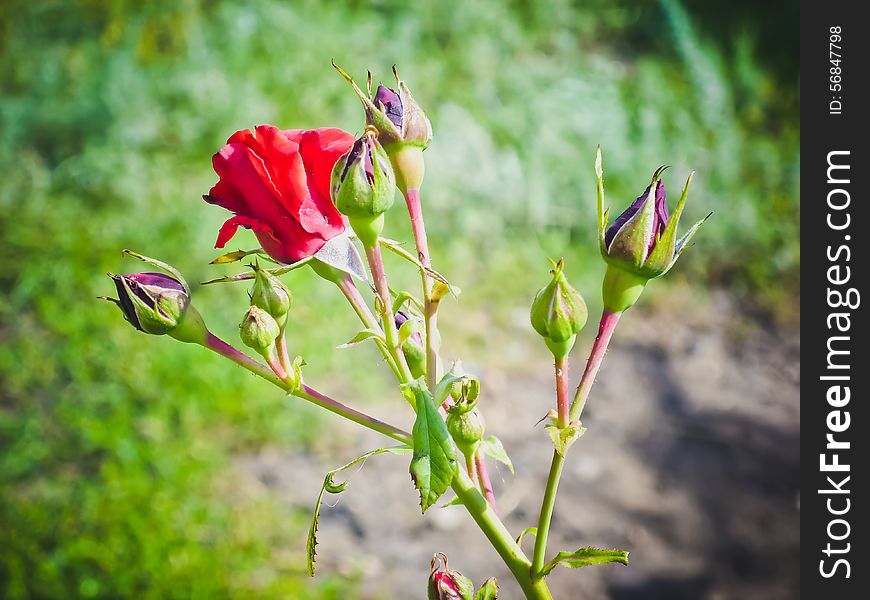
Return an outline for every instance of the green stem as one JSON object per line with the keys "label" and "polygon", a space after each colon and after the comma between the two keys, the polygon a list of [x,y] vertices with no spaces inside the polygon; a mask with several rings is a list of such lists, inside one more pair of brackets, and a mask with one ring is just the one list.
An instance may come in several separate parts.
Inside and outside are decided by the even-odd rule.
{"label": "green stem", "polygon": [[564,464],[564,459],[558,452],[554,451],[540,514],[535,543],[532,566],[533,577],[539,577],[544,565],[548,536],[555,504],[559,483]]}
{"label": "green stem", "polygon": [[552,600],[552,596],[543,577],[533,581],[530,568],[531,564],[493,509],[480,493],[464,470],[459,469],[450,486],[511,572],[528,600]]}
{"label": "green stem", "polygon": [[[304,399],[356,423],[403,443],[412,444],[412,436],[407,432],[345,405],[306,385],[302,386],[291,393],[295,396]],[[229,359],[273,384],[289,392],[291,389],[290,385],[281,380],[269,367],[255,360],[212,334],[208,332],[205,342],[205,347]]]}
{"label": "green stem", "polygon": [[[622,313],[612,313],[605,310],[601,317],[598,334],[592,348],[583,374],[570,407],[567,411],[567,421],[562,425],[567,404],[567,368],[556,361],[557,400],[559,407],[559,425],[564,426],[574,421],[579,420],[615,328]],[[540,515],[534,551],[532,571],[535,577],[539,577],[544,564],[549,531],[557,492],[565,460],[558,452],[554,451]]]}
{"label": "green stem", "polygon": [[[380,326],[376,318],[372,313],[361,294],[358,288],[350,275],[347,275],[334,281],[344,295],[364,326],[375,331],[383,331]],[[397,364],[393,357],[392,353],[378,344],[382,352],[385,359],[393,371],[397,378],[401,379],[401,373]]]}

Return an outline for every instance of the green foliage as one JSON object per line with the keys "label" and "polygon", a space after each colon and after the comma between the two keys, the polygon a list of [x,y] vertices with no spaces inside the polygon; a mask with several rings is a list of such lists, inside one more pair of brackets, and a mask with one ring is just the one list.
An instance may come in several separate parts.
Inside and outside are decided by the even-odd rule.
{"label": "green foliage", "polygon": [[408,385],[407,394],[413,394],[417,413],[413,429],[413,455],[410,466],[410,472],[415,486],[420,494],[421,507],[424,512],[437,501],[440,496],[448,489],[454,478],[457,468],[457,461],[453,441],[430,393],[419,380]]}
{"label": "green foliage", "polygon": [[543,567],[541,575],[546,576],[557,566],[562,566],[570,568],[579,568],[593,565],[609,563],[619,563],[624,565],[628,565],[628,560],[629,552],[618,550],[608,550],[588,547],[584,547],[572,552],[568,551],[561,551],[550,561]]}
{"label": "green foliage", "polygon": [[[236,272],[235,266],[209,266],[217,230],[226,214],[199,199],[216,180],[208,159],[234,130],[267,122],[290,128],[333,125],[361,133],[360,103],[328,64],[331,57],[356,75],[370,67],[385,81],[395,61],[435,126],[422,194],[436,266],[459,284],[486,275],[465,301],[518,297],[536,288],[526,275],[547,255],[573,255],[585,287],[598,286],[603,269],[595,250],[594,147],[604,147],[608,201],[616,210],[642,191],[652,169],[665,161],[672,165],[671,193],[689,170],[697,170],[690,219],[715,211],[697,245],[676,270],[698,281],[727,284],[761,306],[786,306],[797,289],[799,145],[795,75],[780,64],[767,65],[751,31],[710,31],[696,27],[728,22],[687,15],[674,0],[658,4],[599,0],[575,7],[573,2],[378,2],[181,1],[6,0],[0,4],[0,343],[0,596],[7,598],[352,598],[352,581],[327,582],[302,589],[302,517],[266,492],[248,491],[234,457],[271,445],[293,447],[314,442],[321,414],[199,348],[139,334],[123,322],[115,308],[94,299],[113,290],[104,273],[140,269],[118,253],[125,246],[170,260],[192,283]],[[333,287],[303,269],[283,276],[299,301],[290,314],[291,350],[307,360],[306,377],[331,392],[352,377],[357,389],[399,404],[398,394],[385,394],[379,371],[364,367],[380,360],[373,344],[336,354],[333,348],[353,335],[355,323]],[[193,300],[214,332],[231,341],[246,306],[248,282],[193,288]],[[410,239],[399,205],[387,214],[387,235]],[[239,247],[257,246],[249,233]]]}

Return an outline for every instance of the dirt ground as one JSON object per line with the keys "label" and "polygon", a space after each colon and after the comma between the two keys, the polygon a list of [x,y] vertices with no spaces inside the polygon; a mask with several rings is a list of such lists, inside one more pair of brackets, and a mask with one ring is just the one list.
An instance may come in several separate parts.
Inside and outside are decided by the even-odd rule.
{"label": "dirt ground", "polygon": [[[658,302],[681,309],[627,313],[607,356],[583,419],[588,432],[572,449],[562,481],[551,536],[551,552],[585,546],[614,547],[631,551],[630,566],[604,565],[575,570],[559,569],[549,578],[555,599],[777,600],[799,598],[799,336],[796,329],[765,329],[741,316],[726,293],[718,293],[701,308],[686,308],[683,303]],[[361,575],[364,598],[424,599],[429,560],[435,550],[448,553],[452,567],[461,570],[478,584],[491,575],[498,577],[503,600],[522,598],[517,586],[462,507],[434,508],[421,517],[404,458],[386,455],[368,460],[339,499],[327,498],[320,519],[318,570]],[[534,338],[507,333],[494,366],[465,363],[482,378],[488,432],[500,436],[516,467],[516,475],[491,465],[501,515],[513,533],[535,524],[552,449],[545,431],[535,424],[552,404],[552,384],[545,352],[533,353]],[[326,471],[383,442],[377,436],[342,427],[347,433],[347,446],[340,452],[297,454],[268,451],[238,458],[239,476],[252,485],[265,486],[289,505],[310,510]],[[585,338],[575,351],[572,383],[577,381],[590,340]],[[527,313],[517,308],[515,329],[522,330]],[[304,537],[293,550],[304,554]]]}

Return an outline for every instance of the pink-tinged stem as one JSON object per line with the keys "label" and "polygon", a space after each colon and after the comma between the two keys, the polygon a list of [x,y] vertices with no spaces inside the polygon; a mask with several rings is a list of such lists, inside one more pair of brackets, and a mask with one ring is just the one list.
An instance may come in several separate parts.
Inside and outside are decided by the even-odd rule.
{"label": "pink-tinged stem", "polygon": [[292,364],[289,355],[285,333],[283,327],[276,343],[276,348],[281,366],[285,374],[289,374],[292,368]]}
{"label": "pink-tinged stem", "polygon": [[[412,436],[407,432],[345,405],[306,385],[302,386],[292,392],[294,396],[304,399],[323,408],[402,443],[411,444]],[[269,367],[255,360],[212,334],[208,333],[206,339],[205,347],[229,359],[280,388],[290,392],[290,385],[279,378]]]}
{"label": "pink-tinged stem", "polygon": [[415,189],[408,189],[405,195],[406,202],[410,216],[411,224],[417,251],[420,262],[426,267],[431,267],[428,244],[423,216],[419,190]]}
{"label": "pink-tinged stem", "polygon": [[[428,275],[423,270],[422,277],[425,304],[424,308],[426,344],[426,363],[427,385],[430,391],[434,391],[437,381],[438,350],[440,342],[437,324],[437,313],[440,303],[432,301],[432,282]],[[406,191],[405,196],[419,260],[424,267],[430,268],[431,264],[419,190],[411,188]]]}
{"label": "pink-tinged stem", "polygon": [[622,313],[612,313],[605,310],[602,315],[600,322],[598,335],[595,340],[588,359],[586,367],[576,391],[570,408],[569,417],[571,421],[579,419],[583,410],[614,331]]}
{"label": "pink-tinged stem", "polygon": [[398,368],[398,375],[401,383],[408,383],[413,379],[405,357],[398,345],[398,334],[392,310],[392,301],[379,242],[371,246],[365,248],[366,254],[377,293],[384,308],[383,323],[383,328],[386,340],[390,353]]}
{"label": "pink-tinged stem", "polygon": [[282,381],[286,381],[288,377],[287,372],[284,367],[281,360],[273,353],[269,351],[267,362],[270,367],[275,373]]}
{"label": "pink-tinged stem", "polygon": [[569,402],[568,369],[568,363],[566,359],[555,359],[555,375],[557,402],[558,426],[561,428],[567,427],[569,423],[569,414],[570,406]]}
{"label": "pink-tinged stem", "polygon": [[497,507],[493,489],[482,453],[479,448],[474,456],[476,468],[479,477],[480,485],[485,496],[492,509],[497,512]]}
{"label": "pink-tinged stem", "polygon": [[466,469],[470,478],[475,486],[479,485],[477,472],[475,455],[470,453],[465,455],[466,463]]}
{"label": "pink-tinged stem", "polygon": [[[590,352],[586,367],[570,407],[566,424],[579,419],[605,354],[614,330],[622,313],[612,313],[604,311],[600,320],[599,333]],[[532,563],[532,580],[542,579],[542,569],[544,565],[548,536],[560,479],[566,458],[554,451],[540,514]],[[558,398],[560,425],[563,418],[563,406],[567,401],[566,381],[560,382],[559,366],[557,362],[556,368],[557,386],[557,396],[564,395],[564,399]],[[566,373],[562,373],[562,378],[567,380]]]}

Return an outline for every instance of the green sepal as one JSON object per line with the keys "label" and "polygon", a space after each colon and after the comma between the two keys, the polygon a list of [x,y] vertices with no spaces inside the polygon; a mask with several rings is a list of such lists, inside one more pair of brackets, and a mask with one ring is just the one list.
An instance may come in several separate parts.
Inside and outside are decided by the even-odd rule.
{"label": "green sepal", "polygon": [[417,415],[412,431],[414,451],[409,470],[416,488],[420,494],[421,509],[424,513],[450,486],[458,468],[455,448],[445,422],[440,415],[431,395],[422,381],[416,380],[402,387],[404,392],[414,394]]}
{"label": "green sepal", "polygon": [[597,184],[597,211],[598,233],[599,245],[602,256],[606,256],[605,231],[606,233],[609,210],[604,210],[603,206],[604,198],[603,169],[603,163],[600,145],[596,147],[595,169]]}
{"label": "green sepal", "polygon": [[376,107],[372,101],[358,86],[352,78],[333,61],[332,65],[345,79],[352,87],[362,102],[366,116],[367,124],[373,126],[378,132],[380,142],[384,145],[402,141],[402,134],[390,120],[383,111]]}
{"label": "green sepal", "polygon": [[352,467],[373,456],[384,453],[401,454],[411,453],[412,449],[405,444],[393,447],[376,449],[362,455],[350,462],[338,468],[327,473],[315,504],[312,521],[310,525],[306,544],[307,568],[309,575],[313,577],[315,573],[315,563],[317,539],[316,538],[319,521],[319,514],[325,492],[336,494],[343,492],[349,484],[349,480],[337,483],[333,480],[337,474]]}
{"label": "green sepal", "polygon": [[560,566],[571,568],[578,568],[592,565],[610,563],[619,563],[624,565],[628,565],[628,560],[629,552],[618,550],[610,550],[588,547],[584,547],[572,552],[564,551],[560,552],[542,568],[541,576],[547,576],[555,567]]}
{"label": "green sepal", "polygon": [[609,263],[624,268],[640,269],[647,259],[649,246],[652,238],[654,221],[656,180],[650,186],[648,194],[642,206],[629,220],[625,222],[615,234],[606,250],[605,260]]}
{"label": "green sepal", "polygon": [[153,258],[145,256],[128,249],[123,249],[122,253],[157,267],[171,274],[182,286],[189,295],[190,293],[190,287],[181,273],[181,272],[169,264]]}
{"label": "green sepal", "polygon": [[658,238],[655,246],[640,271],[641,274],[649,278],[657,277],[664,274],[671,267],[675,255],[677,235],[676,234],[680,218],[684,209],[690,184],[693,178],[694,171],[688,177],[682,192],[681,197],[663,232]]}

